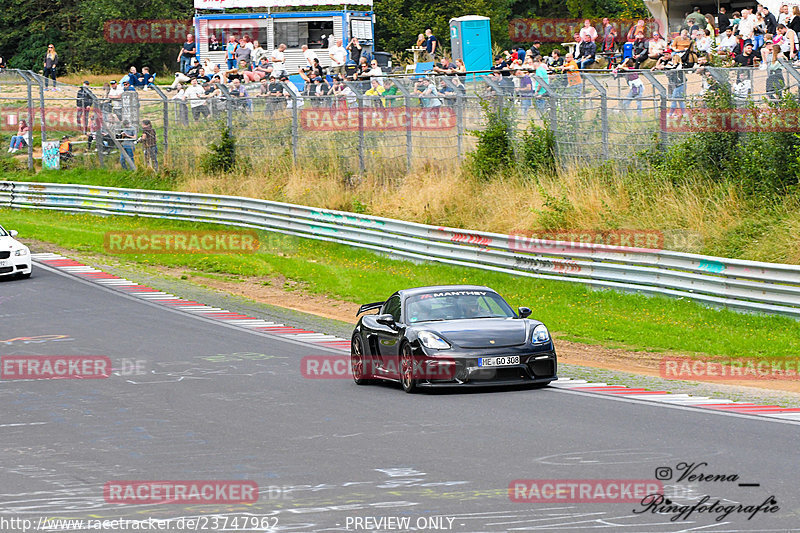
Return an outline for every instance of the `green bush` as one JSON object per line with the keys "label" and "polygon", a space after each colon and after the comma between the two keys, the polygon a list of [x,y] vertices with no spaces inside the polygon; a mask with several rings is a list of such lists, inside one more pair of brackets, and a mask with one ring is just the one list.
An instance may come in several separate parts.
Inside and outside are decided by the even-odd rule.
{"label": "green bush", "polygon": [[513,126],[512,111],[510,107],[493,107],[491,102],[484,99],[481,103],[487,123],[486,129],[469,132],[478,139],[476,149],[468,154],[468,167],[479,178],[488,179],[496,173],[511,169],[514,165],[514,158],[512,142],[510,133]]}
{"label": "green bush", "polygon": [[221,128],[221,137],[219,143],[212,143],[209,148],[209,152],[204,155],[201,161],[201,167],[204,171],[209,173],[226,172],[232,171],[236,166],[236,145],[235,140],[229,128],[226,126]]}
{"label": "green bush", "polygon": [[552,131],[545,126],[544,128],[537,125],[531,120],[529,127],[522,135],[519,151],[519,155],[521,159],[521,164],[526,170],[537,171],[541,170],[548,171],[553,171],[555,168],[555,147],[556,149],[555,137]]}

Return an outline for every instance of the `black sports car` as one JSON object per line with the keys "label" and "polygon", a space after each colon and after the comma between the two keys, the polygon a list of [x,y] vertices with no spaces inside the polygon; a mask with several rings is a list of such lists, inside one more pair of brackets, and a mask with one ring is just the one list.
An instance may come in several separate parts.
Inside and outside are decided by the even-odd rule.
{"label": "black sports car", "polygon": [[556,379],[557,361],[554,345],[546,326],[539,321],[527,318],[531,313],[530,309],[521,306],[516,313],[501,296],[488,287],[462,285],[422,287],[397,291],[386,300],[361,306],[358,314],[379,308],[378,314],[365,315],[360,318],[353,333],[351,347],[351,364],[356,384],[365,384],[377,380],[399,381],[406,392],[412,392],[418,387],[453,386],[488,386],[527,383],[538,386],[544,386]]}

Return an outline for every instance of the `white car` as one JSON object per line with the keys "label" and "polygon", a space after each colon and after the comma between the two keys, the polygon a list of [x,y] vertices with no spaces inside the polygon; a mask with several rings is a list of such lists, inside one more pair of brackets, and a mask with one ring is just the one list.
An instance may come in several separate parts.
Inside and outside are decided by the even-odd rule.
{"label": "white car", "polygon": [[23,278],[31,277],[32,267],[31,257],[29,248],[20,242],[13,238],[18,234],[15,230],[7,231],[0,225],[0,277],[17,275]]}

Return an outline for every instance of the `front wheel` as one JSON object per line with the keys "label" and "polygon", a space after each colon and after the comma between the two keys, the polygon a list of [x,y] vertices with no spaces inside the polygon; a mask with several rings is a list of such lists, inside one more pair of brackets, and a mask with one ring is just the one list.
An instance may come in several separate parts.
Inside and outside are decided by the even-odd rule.
{"label": "front wheel", "polygon": [[371,382],[368,372],[370,365],[365,365],[365,358],[362,341],[359,335],[353,337],[351,344],[351,367],[354,380],[356,384],[361,385],[369,384]]}
{"label": "front wheel", "polygon": [[404,344],[401,350],[401,381],[403,389],[406,393],[412,393],[416,391],[417,387],[417,381],[414,377],[414,359],[410,345]]}

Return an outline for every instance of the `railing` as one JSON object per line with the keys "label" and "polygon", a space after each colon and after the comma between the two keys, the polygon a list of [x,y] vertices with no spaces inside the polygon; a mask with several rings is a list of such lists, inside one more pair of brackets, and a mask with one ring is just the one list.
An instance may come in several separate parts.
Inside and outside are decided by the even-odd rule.
{"label": "railing", "polygon": [[138,216],[215,223],[261,229],[308,238],[339,243],[415,260],[432,261],[524,276],[580,283],[593,288],[637,292],[690,299],[705,304],[747,311],[800,317],[800,266],[747,261],[659,250],[549,241],[531,241],[521,237],[426,225],[378,217],[241,197],[61,184],[14,182],[0,182],[0,207],[44,209],[94,214]]}

